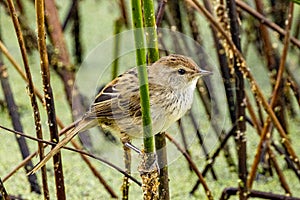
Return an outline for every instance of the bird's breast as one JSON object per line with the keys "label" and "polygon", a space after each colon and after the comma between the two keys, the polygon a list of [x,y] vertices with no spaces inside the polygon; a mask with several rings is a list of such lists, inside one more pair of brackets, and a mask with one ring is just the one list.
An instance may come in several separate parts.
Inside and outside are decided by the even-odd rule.
{"label": "bird's breast", "polygon": [[153,102],[150,98],[151,104],[151,112],[153,128],[153,132],[156,133],[160,132],[165,131],[174,123],[182,117],[191,107],[193,99],[193,90],[184,90],[186,91],[178,92],[169,92],[169,94],[165,98],[161,98],[161,102]]}

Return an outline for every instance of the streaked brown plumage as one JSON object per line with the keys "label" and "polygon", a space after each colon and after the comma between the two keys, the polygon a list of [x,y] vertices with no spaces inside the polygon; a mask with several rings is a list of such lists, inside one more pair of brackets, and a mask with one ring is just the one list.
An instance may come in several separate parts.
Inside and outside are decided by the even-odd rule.
{"label": "streaked brown plumage", "polygon": [[[118,135],[121,139],[127,137],[131,138],[138,137],[142,137],[142,116],[140,104],[139,84],[137,72],[137,68],[132,68],[109,83],[105,87],[96,97],[94,102],[90,109],[80,120],[65,128],[62,132],[66,132],[66,137],[59,142],[45,157],[42,161],[37,164],[32,171],[33,173],[40,168],[78,133],[94,126],[99,125],[104,129]],[[153,135],[164,131],[167,129],[190,109],[192,104],[194,91],[198,78],[205,75],[211,74],[211,72],[201,70],[193,60],[185,56],[173,54],[165,57],[160,58],[157,62],[147,67],[148,74],[150,101],[151,112]]]}

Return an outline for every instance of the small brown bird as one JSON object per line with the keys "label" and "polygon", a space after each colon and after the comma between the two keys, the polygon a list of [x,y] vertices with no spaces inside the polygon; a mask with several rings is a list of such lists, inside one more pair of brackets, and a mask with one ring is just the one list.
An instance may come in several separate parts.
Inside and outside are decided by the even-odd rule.
{"label": "small brown bird", "polygon": [[[77,134],[82,131],[97,125],[101,126],[103,130],[109,131],[122,139],[127,138],[143,137],[142,116],[140,102],[139,84],[137,68],[133,68],[122,74],[105,86],[103,90],[96,96],[95,100],[90,109],[81,119],[75,122],[61,131],[61,133],[66,133],[66,137],[59,142],[33,169],[30,173],[34,173],[39,169],[64,146]],[[200,69],[196,63],[191,59],[185,56],[174,54],[161,58],[152,65],[147,67],[149,86],[151,116],[152,120],[152,126],[153,134],[166,131],[170,126],[184,115],[191,107],[193,99],[193,94],[199,77],[212,74],[211,72]]]}

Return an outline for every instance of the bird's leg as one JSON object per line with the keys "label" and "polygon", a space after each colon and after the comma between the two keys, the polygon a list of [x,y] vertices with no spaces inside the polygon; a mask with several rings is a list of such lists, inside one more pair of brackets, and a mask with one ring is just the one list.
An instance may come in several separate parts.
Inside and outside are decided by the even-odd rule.
{"label": "bird's leg", "polygon": [[142,154],[142,151],[138,148],[129,142],[122,143],[125,145],[125,146],[135,151],[136,153],[141,154]]}
{"label": "bird's leg", "polygon": [[[122,144],[123,142],[124,155],[124,159],[125,169],[126,173],[130,174],[131,172],[131,147],[128,146],[128,144],[132,144],[130,142],[130,138],[127,136],[125,136],[121,138]],[[128,198],[129,192],[129,180],[127,176],[124,176],[123,180],[122,189],[122,200],[130,199]],[[135,148],[137,149],[136,146]]]}

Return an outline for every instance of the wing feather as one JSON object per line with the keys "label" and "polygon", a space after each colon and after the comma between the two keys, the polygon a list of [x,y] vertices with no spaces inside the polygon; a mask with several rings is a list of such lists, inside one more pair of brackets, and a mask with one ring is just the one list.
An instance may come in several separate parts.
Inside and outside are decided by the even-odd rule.
{"label": "wing feather", "polygon": [[130,116],[139,116],[141,112],[139,92],[138,85],[138,78],[136,69],[135,68],[128,71],[121,76],[115,79],[109,84],[97,95],[89,113],[90,113],[90,117],[102,118],[113,119],[124,119]]}

